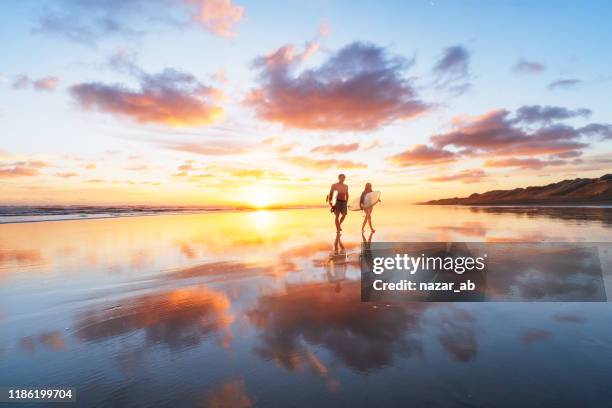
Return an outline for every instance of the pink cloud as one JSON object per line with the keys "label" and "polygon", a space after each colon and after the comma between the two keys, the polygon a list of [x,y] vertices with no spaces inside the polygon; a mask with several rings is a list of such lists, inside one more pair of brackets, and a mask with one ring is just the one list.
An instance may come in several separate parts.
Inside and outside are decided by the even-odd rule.
{"label": "pink cloud", "polygon": [[422,166],[449,163],[457,160],[456,154],[450,151],[428,146],[422,144],[418,144],[405,151],[390,157],[388,160],[392,163],[401,167],[416,166]]}
{"label": "pink cloud", "polygon": [[225,37],[232,37],[236,36],[235,27],[241,21],[244,16],[244,8],[235,4],[230,0],[186,0],[192,4],[196,4],[198,11],[194,16],[194,20],[200,23],[210,32],[218,36]]}
{"label": "pink cloud", "polygon": [[218,141],[204,142],[180,141],[166,141],[162,142],[162,146],[168,149],[173,150],[203,155],[216,156],[241,154],[251,149],[251,146],[240,143]]}
{"label": "pink cloud", "polygon": [[41,78],[37,80],[30,79],[27,75],[22,74],[17,76],[16,76],[11,88],[19,90],[29,88],[30,84],[35,90],[40,91],[50,92],[55,90],[59,84],[60,80],[57,76],[49,76]]}
{"label": "pink cloud", "polygon": [[439,182],[460,181],[464,183],[476,183],[480,182],[488,176],[482,169],[467,169],[454,174],[442,175],[428,178],[427,181]]}
{"label": "pink cloud", "polygon": [[506,159],[494,160],[489,160],[485,161],[485,167],[495,168],[512,167],[523,169],[532,169],[537,170],[549,166],[557,166],[566,164],[566,160],[543,160],[536,158],[510,158]]}
{"label": "pink cloud", "polygon": [[311,42],[303,52],[298,52],[293,45],[285,45],[266,57],[260,57],[254,63],[259,72],[259,87],[252,90],[246,100],[246,104],[254,109],[257,117],[266,121],[279,123],[287,127],[312,130],[347,131],[372,131],[399,120],[413,118],[427,110],[428,106],[421,101],[411,83],[403,74],[410,63],[403,58],[389,55],[386,49],[372,44],[355,42],[330,55],[320,67],[296,72],[300,65],[314,50]]}
{"label": "pink cloud", "polygon": [[367,168],[366,164],[349,160],[327,159],[313,159],[308,157],[298,156],[289,156],[280,158],[286,162],[298,166],[318,170],[325,170],[330,168],[347,169],[360,169]]}
{"label": "pink cloud", "polygon": [[37,80],[33,82],[33,85],[36,90],[41,91],[54,91],[57,87],[60,81],[61,80],[57,77],[49,76],[50,77],[45,77]]}

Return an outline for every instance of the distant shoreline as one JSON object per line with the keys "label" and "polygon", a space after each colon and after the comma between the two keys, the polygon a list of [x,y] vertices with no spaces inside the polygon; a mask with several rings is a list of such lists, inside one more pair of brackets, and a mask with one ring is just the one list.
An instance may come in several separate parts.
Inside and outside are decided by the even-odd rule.
{"label": "distant shoreline", "polygon": [[[155,207],[149,208],[141,206],[133,207],[110,207],[98,206],[79,207],[63,206],[53,207],[31,206],[0,206],[0,224],[10,224],[44,222],[91,220],[122,218],[130,218],[150,216],[210,214],[218,213],[241,212],[291,210],[318,208],[323,208],[323,206],[281,206],[261,208],[253,207],[229,207],[225,208],[217,207],[188,207],[184,208],[178,207]],[[39,212],[30,211],[34,209]]]}

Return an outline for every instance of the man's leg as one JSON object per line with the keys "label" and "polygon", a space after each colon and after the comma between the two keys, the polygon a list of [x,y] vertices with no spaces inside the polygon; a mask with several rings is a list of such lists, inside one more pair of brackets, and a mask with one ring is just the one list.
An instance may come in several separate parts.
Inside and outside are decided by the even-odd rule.
{"label": "man's leg", "polygon": [[340,231],[341,229],[340,227],[346,216],[346,214],[342,214],[342,215],[340,218],[338,227]]}
{"label": "man's leg", "polygon": [[335,216],[335,223],[337,232],[341,231],[339,217],[339,213],[336,213]]}

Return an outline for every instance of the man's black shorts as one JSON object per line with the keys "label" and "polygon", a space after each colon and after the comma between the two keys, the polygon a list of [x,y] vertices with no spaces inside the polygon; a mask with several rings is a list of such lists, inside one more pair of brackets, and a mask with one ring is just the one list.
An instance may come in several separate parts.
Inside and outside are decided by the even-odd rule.
{"label": "man's black shorts", "polygon": [[341,214],[346,215],[347,213],[347,201],[340,200],[336,200],[336,202],[334,206],[334,214],[337,215]]}

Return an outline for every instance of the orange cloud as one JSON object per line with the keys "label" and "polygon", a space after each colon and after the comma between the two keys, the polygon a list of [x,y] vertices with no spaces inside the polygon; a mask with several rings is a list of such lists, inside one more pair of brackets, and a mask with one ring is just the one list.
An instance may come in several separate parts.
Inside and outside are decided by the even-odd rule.
{"label": "orange cloud", "polygon": [[78,176],[78,173],[74,172],[58,172],[60,173],[55,173],[56,176],[64,178],[69,178],[73,177]]}
{"label": "orange cloud", "polygon": [[455,153],[442,149],[427,146],[422,144],[418,144],[405,151],[390,157],[388,160],[392,163],[401,167],[416,166],[422,166],[449,163],[457,160]]}
{"label": "orange cloud", "polygon": [[358,150],[360,146],[359,143],[351,143],[349,144],[332,144],[317,146],[311,149],[311,153],[321,153],[327,155],[331,155],[335,154],[352,152]]}
{"label": "orange cloud", "polygon": [[140,83],[140,89],[132,90],[121,84],[106,84],[98,82],[83,83],[71,87],[70,92],[82,109],[99,111],[128,118],[137,122],[145,124],[152,123],[180,127],[192,127],[212,124],[222,119],[225,111],[218,105],[223,98],[222,92],[218,89],[202,84],[192,75],[171,69],[166,69],[160,73],[153,75],[146,74],[129,63],[119,61],[115,58],[115,64],[134,72]]}
{"label": "orange cloud", "polygon": [[233,4],[231,0],[187,0],[189,3],[198,4],[199,11],[193,18],[200,23],[210,32],[218,36],[225,37],[232,37],[236,36],[235,27],[244,16],[244,7]]}
{"label": "orange cloud", "polygon": [[508,158],[510,159],[490,160],[485,161],[485,167],[496,168],[510,167],[514,167],[522,169],[532,169],[537,170],[547,166],[557,166],[566,164],[566,161],[558,159],[554,160],[543,160],[535,158]]}
{"label": "orange cloud", "polygon": [[206,142],[174,141],[162,142],[162,146],[168,149],[197,154],[204,155],[217,156],[241,154],[249,150],[250,146],[247,146],[243,143],[219,142],[216,141]]}
{"label": "orange cloud", "polygon": [[39,175],[39,169],[44,167],[48,167],[50,165],[46,162],[42,161],[18,161],[20,162],[4,163],[0,163],[0,178],[11,178],[20,177],[35,176]]}
{"label": "orange cloud", "polygon": [[290,156],[288,157],[283,157],[282,160],[288,163],[302,167],[310,168],[316,170],[325,170],[330,168],[353,169],[360,169],[367,168],[367,164],[348,160],[326,159],[314,159],[302,156]]}

